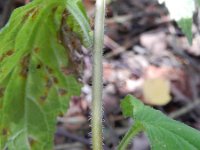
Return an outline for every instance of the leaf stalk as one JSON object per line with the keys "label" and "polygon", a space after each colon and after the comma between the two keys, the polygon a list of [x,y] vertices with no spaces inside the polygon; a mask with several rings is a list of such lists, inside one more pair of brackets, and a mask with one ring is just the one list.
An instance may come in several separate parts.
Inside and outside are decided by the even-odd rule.
{"label": "leaf stalk", "polygon": [[132,139],[140,132],[144,130],[143,127],[143,125],[139,122],[135,122],[135,123],[129,130],[123,138],[120,143],[117,149],[118,150],[125,150]]}

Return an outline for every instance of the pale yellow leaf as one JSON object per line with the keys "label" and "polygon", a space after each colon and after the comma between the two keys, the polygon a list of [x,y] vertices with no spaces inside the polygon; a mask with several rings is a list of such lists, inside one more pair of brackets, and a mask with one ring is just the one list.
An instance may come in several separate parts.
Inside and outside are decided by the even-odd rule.
{"label": "pale yellow leaf", "polygon": [[143,89],[143,93],[145,98],[145,102],[152,105],[156,105],[160,106],[165,105],[170,102],[171,98],[170,93],[170,84],[168,80],[161,78],[154,78],[152,79],[146,79],[144,82]]}

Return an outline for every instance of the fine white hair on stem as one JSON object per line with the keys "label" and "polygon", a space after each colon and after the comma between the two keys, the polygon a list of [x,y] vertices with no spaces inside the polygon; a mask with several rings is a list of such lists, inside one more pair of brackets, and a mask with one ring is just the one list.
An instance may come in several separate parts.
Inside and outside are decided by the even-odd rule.
{"label": "fine white hair on stem", "polygon": [[92,146],[93,150],[102,150],[103,148],[103,138],[102,131],[103,127],[102,117],[103,119],[102,102],[103,80],[103,74],[102,59],[104,40],[104,32],[105,12],[105,0],[96,0],[95,27],[94,36],[94,40],[93,59],[93,69],[92,82],[93,80],[92,87],[92,112],[91,114],[92,118],[91,122],[92,126]]}

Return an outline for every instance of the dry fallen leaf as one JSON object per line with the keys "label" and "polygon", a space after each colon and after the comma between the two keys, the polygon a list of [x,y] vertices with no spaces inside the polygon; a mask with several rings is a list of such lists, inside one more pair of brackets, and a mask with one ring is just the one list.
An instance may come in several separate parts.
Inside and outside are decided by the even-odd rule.
{"label": "dry fallen leaf", "polygon": [[171,98],[170,93],[170,82],[167,80],[163,78],[153,78],[151,79],[146,79],[144,82],[143,89],[143,93],[145,98],[145,102],[149,104],[154,105],[160,106],[165,105],[170,102]]}

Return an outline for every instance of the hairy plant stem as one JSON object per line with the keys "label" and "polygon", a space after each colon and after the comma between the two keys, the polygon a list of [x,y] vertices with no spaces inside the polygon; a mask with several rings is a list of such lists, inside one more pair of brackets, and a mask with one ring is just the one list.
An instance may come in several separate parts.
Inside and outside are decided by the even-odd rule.
{"label": "hairy plant stem", "polygon": [[105,11],[105,0],[96,0],[96,9],[95,22],[94,41],[93,60],[93,72],[92,79],[93,77],[92,100],[92,146],[93,150],[102,150],[103,148],[103,144],[102,128],[102,118],[103,114],[102,109],[102,91],[103,85],[102,87],[103,77],[103,73],[102,61],[104,34]]}
{"label": "hairy plant stem", "polygon": [[137,122],[129,129],[129,130],[123,138],[120,143],[117,149],[118,150],[125,150],[130,142],[139,132],[143,131],[143,125],[141,123]]}

